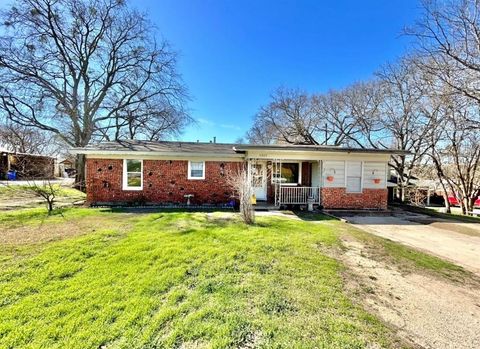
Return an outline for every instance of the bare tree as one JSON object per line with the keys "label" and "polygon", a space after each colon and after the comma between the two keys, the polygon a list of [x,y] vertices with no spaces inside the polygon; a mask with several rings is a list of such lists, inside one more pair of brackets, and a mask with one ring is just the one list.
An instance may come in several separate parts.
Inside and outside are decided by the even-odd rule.
{"label": "bare tree", "polygon": [[343,93],[343,111],[348,117],[349,122],[346,123],[347,129],[341,128],[340,135],[343,135],[345,143],[361,148],[368,147],[372,147],[376,148],[383,147],[387,147],[388,141],[391,135],[385,131],[385,125],[382,118],[381,106],[385,99],[385,91],[381,81],[373,79],[367,82],[356,83],[346,88]]}
{"label": "bare tree", "polygon": [[472,114],[478,113],[478,105],[471,105],[473,100],[454,94],[447,96],[443,96],[438,122],[440,127],[436,128],[436,132],[432,140],[435,144],[430,149],[429,154],[436,169],[438,178],[444,190],[447,199],[448,193],[457,197],[461,207],[463,214],[471,212],[475,201],[480,194],[480,137],[476,123],[471,121],[473,119]]}
{"label": "bare tree", "polygon": [[452,89],[473,99],[480,103],[480,89],[478,85],[480,78],[480,4],[479,0],[441,1],[423,0],[422,4],[423,14],[413,27],[407,29],[406,33],[416,38],[416,46],[417,52],[424,57],[422,68],[437,78]]}
{"label": "bare tree", "polygon": [[326,145],[346,145],[353,142],[358,147],[355,135],[359,133],[359,125],[354,115],[351,114],[347,106],[347,96],[346,91],[336,91],[332,90],[325,94],[317,94],[312,97],[312,102],[313,108],[317,116],[318,125],[317,130],[318,143]]}
{"label": "bare tree", "polygon": [[49,180],[43,182],[39,184],[34,181],[34,182],[28,184],[27,189],[32,192],[37,196],[41,198],[45,201],[49,215],[51,215],[54,209],[54,205],[56,198],[59,194],[61,190],[61,186],[52,184]]}
{"label": "bare tree", "polygon": [[262,112],[258,112],[255,116],[253,124],[247,132],[245,136],[249,143],[254,144],[268,144],[281,142],[279,138],[280,138],[275,125],[269,122],[267,118],[264,117]]}
{"label": "bare tree", "polygon": [[478,86],[480,75],[480,2],[475,0],[463,0],[459,1],[422,1],[423,13],[415,25],[407,30],[407,34],[416,37],[416,52],[423,57],[417,64],[428,78],[426,80],[428,87],[433,93],[433,104],[437,104],[440,117],[434,118],[439,126],[431,138],[431,145],[429,155],[436,169],[438,178],[442,185],[446,196],[448,191],[459,199],[463,213],[471,210],[474,202],[479,193],[479,181],[478,177],[479,165],[479,145],[478,132],[480,128],[480,120],[478,110],[478,102],[480,102],[480,90]]}
{"label": "bare tree", "polygon": [[317,116],[312,107],[310,96],[304,92],[297,90],[292,90],[280,88],[275,91],[271,96],[271,101],[268,105],[261,107],[255,118],[255,122],[251,131],[251,135],[263,132],[267,136],[272,136],[274,142],[298,144],[318,144],[316,137],[316,133],[318,130],[318,123]]}
{"label": "bare tree", "polygon": [[46,131],[44,131],[35,128],[27,127],[13,123],[4,124],[0,123],[0,146],[10,151],[17,153],[39,154],[46,155],[54,155],[60,153],[61,144],[56,139],[54,135]]}
{"label": "bare tree", "polygon": [[379,107],[380,111],[380,123],[384,130],[382,138],[377,138],[375,143],[370,144],[378,148],[392,148],[410,152],[410,155],[401,155],[393,156],[390,164],[397,174],[398,182],[400,188],[399,199],[405,202],[405,189],[410,183],[413,170],[426,155],[431,145],[429,141],[429,135],[437,126],[434,109],[429,108],[426,92],[420,71],[410,59],[405,58],[394,64],[388,64],[376,75],[380,78],[383,97]]}
{"label": "bare tree", "polygon": [[[133,138],[141,134],[149,138],[157,138],[176,133],[190,120],[185,111],[186,90],[176,70],[176,55],[165,41],[158,42],[155,38],[155,31],[145,15],[128,7],[125,1],[113,0],[19,0],[2,14],[2,27],[0,39],[0,110],[11,120],[23,126],[34,127],[54,133],[70,146],[84,147],[93,139],[112,138],[126,134]],[[84,157],[80,154],[77,159],[77,183],[82,183],[84,178]]]}
{"label": "bare tree", "polygon": [[313,145],[340,145],[356,139],[353,134],[359,132],[359,126],[351,115],[345,109],[344,93],[340,91],[331,91],[324,95],[311,95],[302,91],[282,88],[277,90],[272,94],[270,103],[262,107],[255,117],[254,124],[246,136],[252,143],[283,143]]}
{"label": "bare tree", "polygon": [[228,183],[234,191],[239,200],[240,206],[240,215],[243,221],[247,224],[254,224],[255,220],[255,213],[252,202],[253,191],[252,182],[252,176],[248,171],[247,166],[242,166],[235,171],[228,173],[227,178]]}

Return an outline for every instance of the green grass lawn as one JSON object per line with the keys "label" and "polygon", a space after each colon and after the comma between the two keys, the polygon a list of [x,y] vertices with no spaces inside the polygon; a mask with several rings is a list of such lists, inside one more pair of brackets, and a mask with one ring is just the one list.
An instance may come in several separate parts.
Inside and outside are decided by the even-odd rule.
{"label": "green grass lawn", "polygon": [[[28,185],[10,185],[8,186],[0,186],[0,195],[8,197],[14,197],[17,195],[25,193],[30,193]],[[73,197],[75,198],[80,197],[85,197],[85,194],[75,189],[69,187],[61,186],[57,184],[54,184],[53,187],[58,190],[58,197]],[[40,187],[44,184],[38,184]]]}
{"label": "green grass lawn", "polygon": [[[0,185],[0,211],[13,210],[25,208],[46,207],[46,202],[35,194],[28,185],[8,185],[6,186]],[[55,205],[56,207],[63,206],[70,206],[75,202],[84,200],[86,195],[81,191],[68,187],[55,184],[52,186],[57,190],[56,194]],[[40,182],[38,186],[43,186]]]}
{"label": "green grass lawn", "polygon": [[[7,214],[0,218],[0,232],[13,232],[31,229],[32,233],[68,231],[81,224],[82,232],[60,235],[54,240],[23,243],[7,240],[0,249],[0,348],[362,348],[391,347],[396,345],[388,329],[352,301],[345,292],[342,280],[342,266],[324,252],[339,245],[338,228],[342,223],[332,220],[313,223],[280,218],[258,218],[255,226],[247,226],[227,213],[192,213],[172,212],[144,214],[119,213],[90,209],[71,209],[48,218],[38,210]],[[86,233],[84,227],[92,228]]]}

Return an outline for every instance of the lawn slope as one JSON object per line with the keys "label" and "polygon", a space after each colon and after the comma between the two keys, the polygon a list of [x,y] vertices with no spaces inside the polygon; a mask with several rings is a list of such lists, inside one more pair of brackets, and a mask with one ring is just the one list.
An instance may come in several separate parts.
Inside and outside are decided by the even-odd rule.
{"label": "lawn slope", "polygon": [[[375,319],[350,301],[344,292],[341,275],[342,265],[322,252],[339,244],[336,228],[341,222],[329,221],[311,223],[279,218],[260,218],[255,226],[247,227],[229,213],[180,213],[128,214],[110,213],[112,220],[125,221],[121,229],[115,226],[62,240],[4,249],[0,264],[0,348],[306,348],[355,348],[388,347],[393,346],[388,330]],[[106,212],[90,210],[84,215],[65,213],[63,217],[53,217],[41,223],[44,230],[50,223],[58,228],[63,218],[65,226],[96,220],[96,212],[103,218]],[[36,218],[19,215],[27,226]],[[13,215],[7,222],[16,227]],[[20,251],[20,256],[9,255]]]}

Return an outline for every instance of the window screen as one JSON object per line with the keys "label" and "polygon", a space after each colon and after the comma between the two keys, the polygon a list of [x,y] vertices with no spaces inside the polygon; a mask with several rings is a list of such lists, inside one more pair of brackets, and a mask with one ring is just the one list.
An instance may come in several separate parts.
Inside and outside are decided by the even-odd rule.
{"label": "window screen", "polygon": [[129,189],[142,189],[142,160],[126,159],[124,163],[124,188]]}
{"label": "window screen", "polygon": [[295,184],[299,183],[299,172],[300,172],[299,168],[300,164],[298,163],[281,163],[281,170],[279,174],[274,164],[274,170],[272,178],[272,181],[278,181],[283,184]]}
{"label": "window screen", "polygon": [[346,191],[349,192],[361,192],[362,188],[361,184],[362,178],[362,163],[360,162],[353,162],[349,161],[347,163]]}
{"label": "window screen", "polygon": [[204,162],[195,162],[191,161],[190,163],[190,167],[189,178],[194,178],[203,179],[204,177]]}

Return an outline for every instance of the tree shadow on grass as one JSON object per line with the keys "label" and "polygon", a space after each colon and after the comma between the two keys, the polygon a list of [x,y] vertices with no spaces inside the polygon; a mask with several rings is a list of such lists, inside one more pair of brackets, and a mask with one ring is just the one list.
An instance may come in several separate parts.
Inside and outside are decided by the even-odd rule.
{"label": "tree shadow on grass", "polygon": [[320,211],[311,211],[313,212],[305,211],[293,211],[294,214],[299,218],[304,221],[336,221],[340,219],[338,219],[329,215],[325,215]]}

